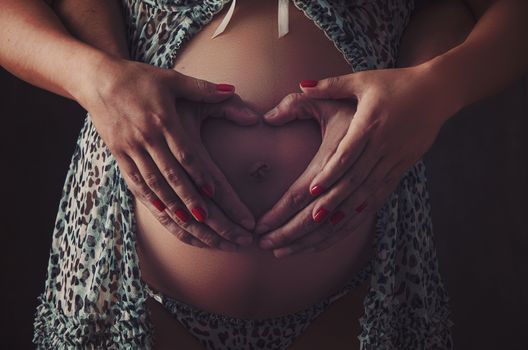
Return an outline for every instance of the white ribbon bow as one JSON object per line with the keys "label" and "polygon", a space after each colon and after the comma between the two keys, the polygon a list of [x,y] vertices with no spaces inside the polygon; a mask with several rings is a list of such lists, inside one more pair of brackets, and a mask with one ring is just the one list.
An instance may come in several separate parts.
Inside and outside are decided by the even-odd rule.
{"label": "white ribbon bow", "polygon": [[[278,37],[280,38],[284,36],[288,33],[289,29],[288,16],[289,0],[278,0]],[[232,17],[236,4],[236,0],[232,0],[231,5],[227,13],[211,38],[214,38],[219,35],[224,31]]]}

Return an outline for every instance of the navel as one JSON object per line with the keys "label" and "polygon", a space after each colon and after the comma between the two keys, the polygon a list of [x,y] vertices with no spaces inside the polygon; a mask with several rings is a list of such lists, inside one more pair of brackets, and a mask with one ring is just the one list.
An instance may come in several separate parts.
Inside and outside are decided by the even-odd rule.
{"label": "navel", "polygon": [[265,181],[268,177],[268,174],[271,170],[271,166],[267,163],[260,161],[258,161],[255,163],[250,167],[248,172],[250,176],[254,178],[256,181],[261,182]]}

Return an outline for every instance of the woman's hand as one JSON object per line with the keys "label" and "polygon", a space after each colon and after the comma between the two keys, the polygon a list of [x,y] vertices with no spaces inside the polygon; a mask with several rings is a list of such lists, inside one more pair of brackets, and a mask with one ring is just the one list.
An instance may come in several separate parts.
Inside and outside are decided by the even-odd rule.
{"label": "woman's hand", "polygon": [[[171,69],[162,69],[142,63],[115,59],[101,64],[93,81],[86,89],[79,102],[88,110],[99,134],[117,161],[119,168],[131,191],[169,231],[177,235],[182,241],[199,246],[221,247],[227,249],[237,247],[231,243],[240,237],[251,238],[250,233],[236,224],[238,223],[250,230],[254,225],[254,219],[250,211],[240,200],[221,172],[213,162],[202,144],[199,132],[201,121],[208,116],[224,117],[242,125],[257,123],[258,115],[246,108],[228,86],[215,84],[183,75]],[[189,233],[182,234],[179,226]],[[207,201],[199,192],[212,200]]]}
{"label": "woman's hand", "polygon": [[318,82],[308,81],[301,85],[303,92],[289,95],[276,107],[265,115],[266,122],[276,126],[295,119],[314,118],[320,123],[323,135],[322,145],[307,169],[274,206],[258,221],[256,232],[261,234],[273,230],[261,238],[261,248],[274,250],[274,254],[278,257],[308,249],[318,251],[327,248],[362,224],[367,212],[374,212],[380,208],[388,196],[396,187],[403,173],[420,159],[432,144],[445,120],[456,112],[456,105],[444,103],[447,94],[438,90],[436,82],[428,75],[426,66],[417,66],[410,68],[365,71],[325,79]]}

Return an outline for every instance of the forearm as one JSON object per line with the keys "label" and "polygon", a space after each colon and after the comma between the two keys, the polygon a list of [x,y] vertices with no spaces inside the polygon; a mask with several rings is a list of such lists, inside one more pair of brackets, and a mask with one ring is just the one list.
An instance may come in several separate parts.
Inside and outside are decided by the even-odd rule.
{"label": "forearm", "polygon": [[126,28],[123,16],[120,0],[55,0],[53,6],[55,11],[69,32],[81,41],[112,55],[122,58],[128,59],[129,55],[126,36]]}
{"label": "forearm", "polygon": [[0,24],[0,43],[0,65],[18,77],[32,84],[72,99],[77,99],[83,86],[93,75],[100,63],[107,59],[108,55],[76,39],[68,32],[54,12],[44,1],[38,0],[0,0]]}
{"label": "forearm", "polygon": [[417,65],[425,62],[441,54],[462,43],[473,28],[476,22],[467,7],[460,0],[442,0],[440,1],[430,1],[422,8],[414,12],[412,17],[402,37],[400,44],[399,53],[397,63],[397,67],[408,67]]}
{"label": "forearm", "polygon": [[515,79],[520,77],[528,72],[528,41],[526,37],[528,30],[528,2],[522,0],[518,1],[497,1],[483,14],[465,41],[447,52],[432,59],[424,64],[431,76],[455,112],[465,106],[499,91]]}

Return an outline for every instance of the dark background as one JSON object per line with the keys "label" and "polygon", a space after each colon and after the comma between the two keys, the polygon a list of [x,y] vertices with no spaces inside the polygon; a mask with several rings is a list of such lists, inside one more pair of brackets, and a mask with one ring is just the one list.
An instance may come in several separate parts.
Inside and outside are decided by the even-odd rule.
{"label": "dark background", "polygon": [[[528,349],[528,336],[525,329],[528,324],[528,225],[526,221],[528,186],[528,84],[526,78],[511,85],[504,91],[465,109],[445,125],[432,148],[425,157],[430,191],[434,225],[442,273],[450,295],[454,323],[455,349]],[[37,297],[43,290],[53,227],[64,180],[77,137],[85,116],[84,111],[75,103],[25,84],[0,68],[0,149],[1,163],[0,196],[0,231],[3,248],[1,256],[1,312],[2,322],[0,346],[5,349],[32,349],[32,324],[37,304]]]}

